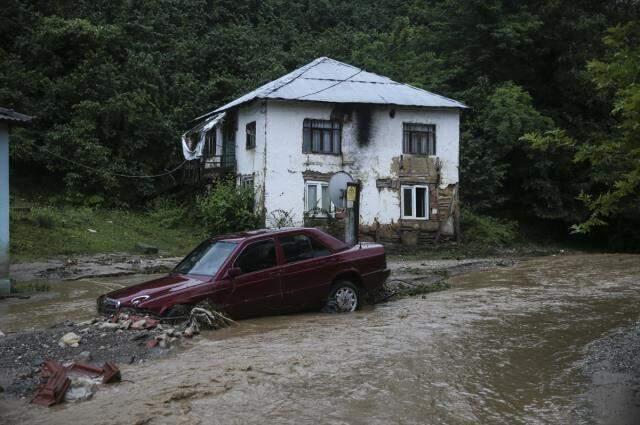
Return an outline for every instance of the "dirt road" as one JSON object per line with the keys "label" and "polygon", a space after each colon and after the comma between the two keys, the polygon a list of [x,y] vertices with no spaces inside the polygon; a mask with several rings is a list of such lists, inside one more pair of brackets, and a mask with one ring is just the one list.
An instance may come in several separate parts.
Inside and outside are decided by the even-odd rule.
{"label": "dirt road", "polygon": [[34,408],[18,400],[0,401],[0,422],[48,424],[87,423],[103,424],[316,423],[415,423],[446,424],[498,423],[598,423],[635,424],[640,416],[639,381],[640,257],[625,254],[538,258],[495,270],[466,273],[449,279],[452,289],[419,297],[407,298],[346,315],[305,314],[249,320],[234,328],[208,333],[193,346],[173,357],[140,365],[122,367],[127,382],[99,390],[91,401],[48,409]]}

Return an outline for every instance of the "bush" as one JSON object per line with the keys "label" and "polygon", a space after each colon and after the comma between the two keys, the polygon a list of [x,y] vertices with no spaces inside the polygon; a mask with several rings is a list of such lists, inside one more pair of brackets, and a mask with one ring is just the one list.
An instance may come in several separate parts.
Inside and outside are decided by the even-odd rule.
{"label": "bush", "polygon": [[502,220],[489,216],[477,214],[469,210],[462,209],[461,220],[462,234],[466,242],[473,243],[477,243],[489,246],[500,246],[507,245],[515,241],[518,235],[518,227],[517,222],[508,220]]}
{"label": "bush", "polygon": [[30,217],[32,222],[37,226],[42,228],[51,229],[57,226],[57,215],[52,207],[33,207],[30,212]]}
{"label": "bush", "polygon": [[179,227],[187,219],[186,209],[178,204],[176,201],[170,198],[163,197],[157,198],[148,204],[148,213],[151,218],[162,226],[162,227],[173,228]]}
{"label": "bush", "polygon": [[234,180],[223,180],[216,183],[214,189],[208,194],[197,198],[196,205],[198,214],[198,218],[202,220],[207,230],[213,234],[222,234],[251,229],[260,226],[261,220],[260,216],[254,211],[254,199],[255,195],[252,189],[248,188],[236,187]]}

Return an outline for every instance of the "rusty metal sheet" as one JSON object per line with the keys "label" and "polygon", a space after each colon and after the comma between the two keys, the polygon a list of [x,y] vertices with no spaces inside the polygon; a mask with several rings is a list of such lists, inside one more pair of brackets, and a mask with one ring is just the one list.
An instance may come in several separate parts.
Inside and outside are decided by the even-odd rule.
{"label": "rusty metal sheet", "polygon": [[43,405],[48,407],[59,403],[63,401],[65,395],[68,390],[71,383],[70,379],[68,378],[66,369],[61,368],[56,370],[49,378],[38,390],[31,402],[35,404]]}
{"label": "rusty metal sheet", "polygon": [[121,373],[117,365],[113,362],[106,362],[103,367],[104,373],[102,382],[105,384],[113,382],[121,382]]}

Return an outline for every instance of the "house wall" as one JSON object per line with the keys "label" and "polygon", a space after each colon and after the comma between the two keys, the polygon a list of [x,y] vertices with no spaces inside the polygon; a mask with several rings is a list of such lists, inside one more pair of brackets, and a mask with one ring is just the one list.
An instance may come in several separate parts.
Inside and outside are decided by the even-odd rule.
{"label": "house wall", "polygon": [[[361,210],[361,226],[395,225],[404,227],[437,228],[442,219],[438,201],[439,192],[448,190],[458,182],[459,111],[455,110],[432,110],[381,105],[371,105],[371,128],[367,143],[362,143],[357,134],[359,110],[344,113],[342,106],[326,103],[270,101],[265,105],[257,101],[240,110],[238,116],[238,139],[237,148],[238,174],[256,173],[256,187],[262,190],[266,175],[266,186],[262,204],[265,208],[267,226],[272,225],[279,215],[277,211],[282,210],[291,216],[295,225],[304,224],[304,177],[312,175],[315,180],[328,180],[331,174],[343,170],[362,182]],[[342,155],[302,154],[303,119],[330,119],[333,111],[343,118]],[[431,190],[430,208],[435,208],[428,222],[400,220],[400,185],[404,182],[428,182]],[[436,124],[436,157],[402,155],[403,122]],[[258,130],[265,127],[267,135],[266,167],[264,161],[264,134],[258,136],[255,152],[247,152],[244,146],[244,124],[256,119]],[[392,109],[396,112],[392,119],[389,113]]]}
{"label": "house wall", "polygon": [[[256,205],[260,207],[264,205],[264,188],[266,161],[265,126],[266,120],[266,103],[262,102],[253,102],[239,108],[237,115],[236,130],[236,146],[235,150],[236,160],[236,171],[240,179],[253,177],[254,181],[254,188],[256,192]],[[246,149],[246,125],[256,120],[256,146],[252,149]]]}

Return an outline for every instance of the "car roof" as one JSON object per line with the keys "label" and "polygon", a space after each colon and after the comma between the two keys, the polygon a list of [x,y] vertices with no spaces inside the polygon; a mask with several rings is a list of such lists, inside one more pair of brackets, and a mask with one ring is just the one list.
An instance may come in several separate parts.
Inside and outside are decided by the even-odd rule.
{"label": "car roof", "polygon": [[349,246],[341,241],[316,228],[300,227],[286,227],[288,228],[270,229],[259,229],[234,233],[230,234],[216,236],[210,239],[213,241],[222,241],[239,243],[245,241],[257,240],[266,235],[285,235],[295,233],[305,233],[314,235],[316,237],[322,242],[334,250],[341,250],[346,248]]}

